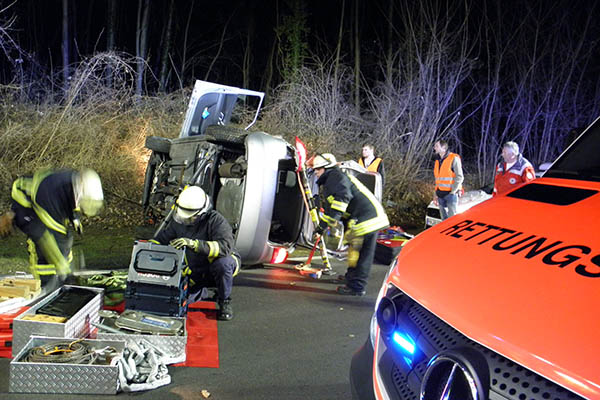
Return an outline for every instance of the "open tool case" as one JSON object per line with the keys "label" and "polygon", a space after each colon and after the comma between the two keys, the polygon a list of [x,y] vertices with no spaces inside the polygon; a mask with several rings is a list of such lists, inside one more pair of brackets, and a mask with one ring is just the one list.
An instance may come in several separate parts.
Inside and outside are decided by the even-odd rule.
{"label": "open tool case", "polygon": [[[102,307],[103,295],[103,289],[66,285],[54,291],[37,304],[18,316],[13,321],[13,337],[12,356],[16,356],[33,335],[63,338],[80,338],[87,337],[94,328],[91,324],[99,321],[99,311]],[[38,320],[32,320],[36,314],[44,317]],[[65,320],[62,322],[55,322],[54,316]]]}

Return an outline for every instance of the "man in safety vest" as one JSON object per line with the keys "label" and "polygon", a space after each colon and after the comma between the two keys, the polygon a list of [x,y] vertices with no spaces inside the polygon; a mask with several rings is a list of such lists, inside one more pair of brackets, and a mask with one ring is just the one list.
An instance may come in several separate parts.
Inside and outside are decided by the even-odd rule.
{"label": "man in safety vest", "polygon": [[497,164],[494,182],[494,188],[493,195],[502,194],[522,184],[530,181],[535,178],[535,171],[531,163],[520,154],[518,144],[512,141],[503,144],[502,155],[504,161]]}
{"label": "man in safety vest", "polygon": [[437,156],[434,166],[435,186],[434,201],[438,204],[442,221],[456,214],[459,194],[464,179],[460,155],[448,151],[448,142],[441,140],[437,140],[434,145],[434,151]]}
{"label": "man in safety vest", "polygon": [[156,236],[154,240],[161,244],[169,244],[177,249],[186,248],[186,261],[189,268],[185,271],[190,274],[191,285],[200,290],[196,292],[201,294],[202,286],[216,284],[218,309],[217,318],[225,321],[233,319],[233,312],[231,304],[231,295],[234,276],[238,273],[240,266],[240,257],[235,251],[234,246],[235,242],[231,226],[227,220],[217,211],[212,209],[210,199],[206,194],[203,189],[197,186],[188,186],[181,193],[176,201],[174,218]]}
{"label": "man in safety vest", "polygon": [[30,268],[33,275],[40,280],[47,293],[62,284],[71,270],[73,235],[71,226],[81,234],[82,230],[80,215],[93,216],[98,214],[103,205],[103,192],[100,178],[96,172],[90,169],[80,170],[39,170],[31,176],[18,178],[12,185],[12,209],[3,216],[0,225],[0,236],[5,236],[11,233],[13,224],[26,234],[30,259]]}
{"label": "man in safety vest", "polygon": [[326,202],[319,226],[315,233],[320,236],[328,226],[338,228],[343,219],[346,223],[346,232],[345,237],[349,244],[348,257],[348,268],[345,276],[340,276],[340,281],[345,281],[346,285],[337,287],[338,294],[364,296],[368,278],[373,261],[376,245],[377,231],[390,225],[388,219],[382,206],[372,193],[357,178],[345,174],[338,168],[334,154],[326,153],[315,156],[311,165],[318,177],[317,183],[320,188],[321,196]]}
{"label": "man in safety vest", "polygon": [[362,148],[362,156],[359,158],[358,163],[369,171],[373,172],[377,172],[381,175],[382,187],[384,186],[385,177],[385,173],[383,161],[380,157],[375,157],[374,152],[375,150],[373,144],[364,144]]}

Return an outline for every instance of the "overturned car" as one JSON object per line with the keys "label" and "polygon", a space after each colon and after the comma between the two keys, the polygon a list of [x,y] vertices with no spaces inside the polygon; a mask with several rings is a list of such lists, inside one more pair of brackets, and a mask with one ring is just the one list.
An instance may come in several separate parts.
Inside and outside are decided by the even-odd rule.
{"label": "overturned car", "polygon": [[[300,172],[304,165],[305,154],[303,150],[281,138],[259,131],[248,131],[256,121],[264,97],[263,93],[198,80],[194,88],[179,137],[174,139],[152,136],[147,138],[146,147],[152,151],[146,171],[142,204],[149,221],[155,223],[163,221],[171,209],[178,195],[185,185],[197,185],[203,188],[210,198],[214,208],[222,214],[232,226],[236,240],[236,247],[246,265],[283,262],[289,253],[299,244],[309,245],[313,229],[307,208],[307,200],[300,184]],[[236,102],[252,100],[258,105],[251,123],[243,129],[230,126]],[[342,163],[342,169],[357,176],[381,197],[381,177],[376,173],[369,172],[355,163]],[[308,177],[313,180],[309,170]]]}

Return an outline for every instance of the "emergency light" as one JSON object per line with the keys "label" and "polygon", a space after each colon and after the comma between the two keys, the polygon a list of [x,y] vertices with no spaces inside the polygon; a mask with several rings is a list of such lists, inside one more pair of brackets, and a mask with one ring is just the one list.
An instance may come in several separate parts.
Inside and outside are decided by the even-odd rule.
{"label": "emergency light", "polygon": [[401,332],[397,331],[393,333],[392,338],[394,342],[400,346],[403,350],[412,355],[416,352],[415,351],[416,347],[414,342],[411,337]]}

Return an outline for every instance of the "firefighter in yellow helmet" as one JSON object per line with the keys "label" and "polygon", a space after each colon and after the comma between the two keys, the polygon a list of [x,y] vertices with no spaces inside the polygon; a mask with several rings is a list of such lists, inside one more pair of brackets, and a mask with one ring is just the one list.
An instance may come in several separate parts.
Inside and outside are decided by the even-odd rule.
{"label": "firefighter in yellow helmet", "polygon": [[41,279],[42,286],[48,291],[52,290],[62,284],[71,270],[70,264],[72,260],[73,229],[82,232],[81,215],[94,216],[98,214],[103,205],[104,197],[100,178],[96,172],[90,169],[72,170],[73,169],[53,171],[48,169],[37,171],[31,176],[19,177],[12,185],[12,204],[11,211],[4,215],[0,224],[0,236],[6,236],[14,225],[26,234],[30,261],[30,268],[34,277]]}
{"label": "firefighter in yellow helmet", "polygon": [[338,168],[334,154],[326,153],[315,156],[311,165],[318,177],[317,183],[320,188],[320,197],[326,200],[323,213],[316,234],[322,234],[328,226],[335,227],[343,220],[346,226],[346,239],[349,243],[348,268],[346,274],[339,279],[346,284],[337,288],[338,294],[361,296],[366,294],[365,289],[372,264],[376,245],[377,231],[388,226],[389,222],[386,214],[381,204],[370,191],[355,177],[345,174]]}

